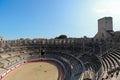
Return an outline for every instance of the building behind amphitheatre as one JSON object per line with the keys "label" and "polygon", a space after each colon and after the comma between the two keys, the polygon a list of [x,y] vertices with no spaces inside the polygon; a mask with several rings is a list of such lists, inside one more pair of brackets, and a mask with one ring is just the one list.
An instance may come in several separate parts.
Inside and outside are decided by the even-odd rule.
{"label": "building behind amphitheatre", "polygon": [[[56,80],[120,80],[120,73],[119,75],[120,69],[120,31],[114,31],[113,28],[113,24],[112,17],[105,17],[98,20],[98,31],[96,34],[93,38],[89,38],[85,36],[81,38],[63,38],[45,39],[41,38],[29,39],[25,39],[21,38],[16,40],[4,40],[3,37],[0,37],[0,80],[8,80],[4,78],[6,77],[7,78],[6,74],[7,75],[9,76],[12,72],[10,71],[13,71],[20,68],[18,66],[29,63],[34,62],[47,62],[53,65],[58,69],[57,78]],[[41,75],[46,75],[45,72],[51,71],[51,69],[49,70],[47,69],[43,72],[38,75],[42,77]],[[43,70],[40,66],[38,70]],[[24,76],[20,76],[23,78],[22,80],[24,79]],[[32,73],[30,73],[29,76],[31,75],[32,77]],[[35,78],[33,79],[40,80],[36,78]],[[48,76],[50,80],[50,76]],[[41,79],[45,80],[42,78],[41,78]],[[55,73],[50,73],[53,74]]]}

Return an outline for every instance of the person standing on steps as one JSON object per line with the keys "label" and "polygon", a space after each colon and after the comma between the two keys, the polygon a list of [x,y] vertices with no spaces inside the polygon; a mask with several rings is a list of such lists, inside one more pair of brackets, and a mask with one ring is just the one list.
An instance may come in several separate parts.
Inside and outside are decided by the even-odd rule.
{"label": "person standing on steps", "polygon": [[46,51],[47,50],[43,49],[41,51],[41,56],[44,57],[44,55]]}

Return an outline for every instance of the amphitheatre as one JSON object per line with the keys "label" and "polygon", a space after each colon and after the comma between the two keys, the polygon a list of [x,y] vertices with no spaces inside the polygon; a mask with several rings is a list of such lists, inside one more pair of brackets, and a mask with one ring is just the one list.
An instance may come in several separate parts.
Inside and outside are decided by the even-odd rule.
{"label": "amphitheatre", "polygon": [[60,36],[54,39],[45,39],[41,38],[29,39],[25,39],[21,38],[16,40],[4,40],[2,36],[0,39],[0,80],[120,80],[120,31],[113,31],[113,26],[112,17],[105,17],[98,20],[98,31],[96,35],[92,38],[87,38],[89,37],[85,36],[81,38],[68,38],[62,37]]}

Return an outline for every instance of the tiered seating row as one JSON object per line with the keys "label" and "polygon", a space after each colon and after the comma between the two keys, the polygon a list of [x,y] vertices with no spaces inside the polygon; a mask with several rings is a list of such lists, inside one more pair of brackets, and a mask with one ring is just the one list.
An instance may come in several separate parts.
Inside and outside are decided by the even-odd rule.
{"label": "tiered seating row", "polygon": [[103,70],[102,73],[103,71],[102,79],[108,79],[109,78],[110,79],[114,77],[114,78],[118,78],[114,76],[115,73],[118,74],[120,70],[118,69],[120,66],[120,48],[117,49],[111,49],[107,51],[103,54],[101,58],[102,62],[102,66]]}
{"label": "tiered seating row", "polygon": [[[84,70],[82,63],[77,59],[73,56],[68,54],[62,53],[57,53],[53,54],[55,53],[51,53],[47,55],[51,55],[52,59],[54,55],[55,57],[56,55],[56,59],[61,59],[59,60],[63,62],[63,60],[65,64],[63,65],[67,65],[66,64],[66,63],[70,65],[68,65],[69,67],[70,68],[66,68],[66,66],[64,67],[67,69],[67,73],[65,74],[70,74],[67,79],[64,80],[80,80],[82,73]],[[69,78],[71,79],[68,79]]]}
{"label": "tiered seating row", "polygon": [[23,54],[17,52],[15,53],[14,51],[12,55],[12,52],[8,52],[6,53],[1,53],[0,56],[0,74],[7,70],[9,67],[24,59],[25,59],[30,56],[29,54],[25,54],[21,53]]}

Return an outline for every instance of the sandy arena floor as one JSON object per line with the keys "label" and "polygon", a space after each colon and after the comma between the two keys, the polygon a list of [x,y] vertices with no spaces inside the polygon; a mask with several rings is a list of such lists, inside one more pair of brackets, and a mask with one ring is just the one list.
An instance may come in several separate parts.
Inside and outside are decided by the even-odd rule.
{"label": "sandy arena floor", "polygon": [[57,80],[59,73],[58,75],[58,70],[56,66],[46,62],[31,62],[33,63],[28,63],[22,66],[17,69],[16,69],[6,76],[5,79],[2,80]]}

